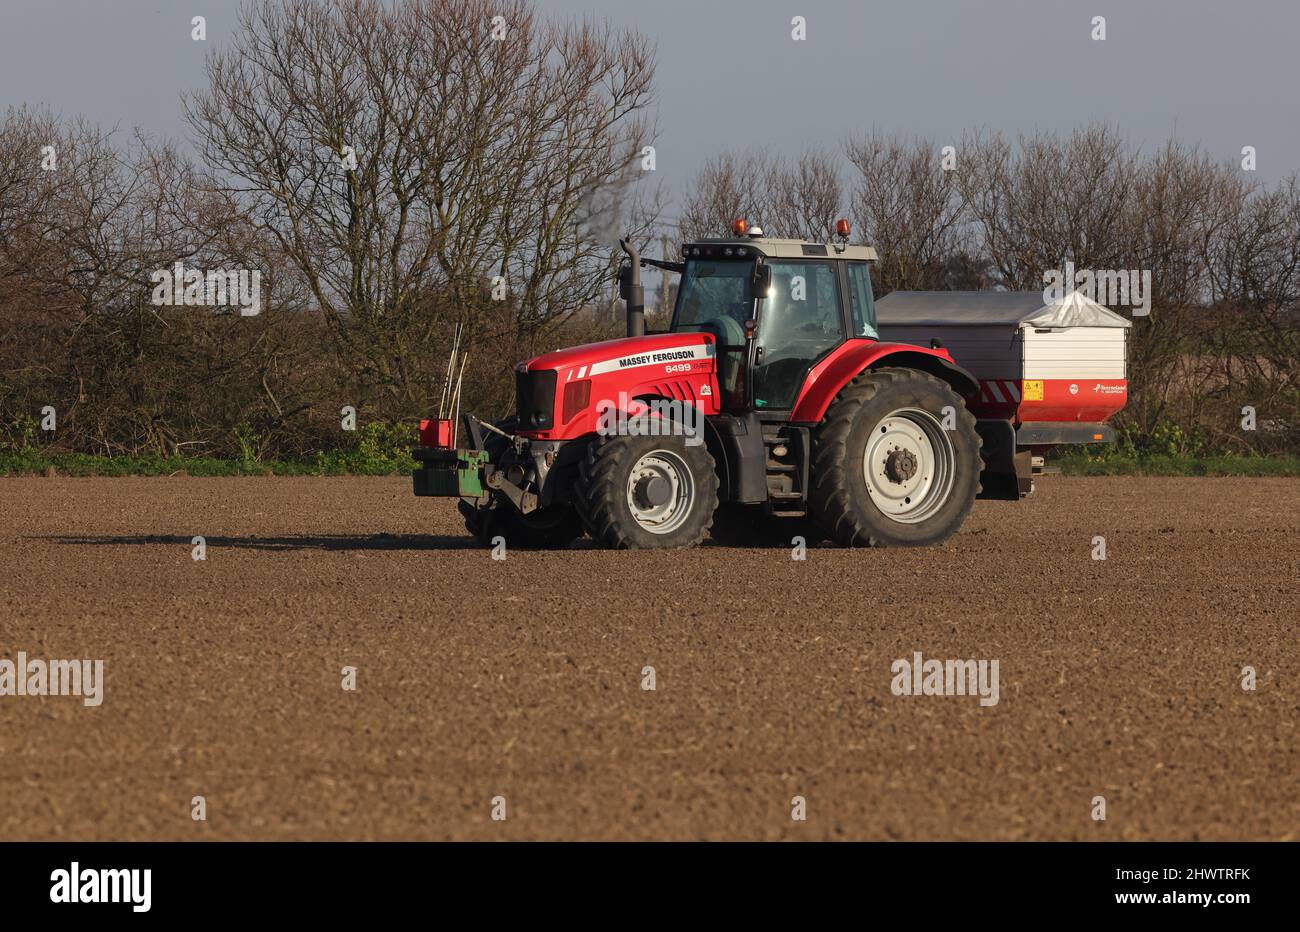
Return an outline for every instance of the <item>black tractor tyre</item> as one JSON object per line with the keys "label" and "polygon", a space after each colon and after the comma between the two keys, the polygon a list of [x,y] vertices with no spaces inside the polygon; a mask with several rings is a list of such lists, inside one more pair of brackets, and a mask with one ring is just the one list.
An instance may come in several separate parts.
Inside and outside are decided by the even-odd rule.
{"label": "black tractor tyre", "polygon": [[[927,373],[907,368],[880,368],[862,373],[837,394],[814,434],[809,511],[832,539],[843,546],[928,546],[942,543],[959,529],[980,490],[981,443],[973,417],[958,394],[947,383]],[[933,464],[909,452],[905,445],[920,437],[916,450],[932,449]],[[923,496],[902,497],[913,483],[929,479]],[[864,460],[872,449],[872,478],[868,480]],[[952,430],[941,430],[950,413]],[[902,442],[890,450],[890,439],[896,437]]]}
{"label": "black tractor tyre", "polygon": [[725,547],[758,548],[793,547],[795,536],[804,538],[805,546],[825,540],[827,534],[810,518],[779,517],[766,514],[762,505],[723,503],[715,513],[709,535],[714,543]]}
{"label": "black tractor tyre", "polygon": [[[588,533],[598,544],[611,549],[656,549],[693,547],[701,542],[709,528],[718,504],[718,482],[714,461],[704,445],[688,445],[682,436],[619,436],[599,438],[592,442],[581,464],[574,491],[574,502]],[[674,474],[685,471],[674,486],[666,471],[671,468]],[[660,512],[665,518],[657,523],[662,530],[650,530]]]}
{"label": "black tractor tyre", "polygon": [[584,534],[582,520],[571,507],[557,505],[539,509],[527,515],[520,514],[509,502],[500,501],[489,507],[478,507],[461,498],[458,507],[468,531],[482,546],[491,547],[497,537],[504,538],[507,549],[565,549]]}

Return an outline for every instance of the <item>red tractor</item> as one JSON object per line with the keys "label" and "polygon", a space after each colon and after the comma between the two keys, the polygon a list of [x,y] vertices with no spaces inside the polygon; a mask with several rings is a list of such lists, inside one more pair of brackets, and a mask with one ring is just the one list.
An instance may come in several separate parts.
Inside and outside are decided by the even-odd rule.
{"label": "red tractor", "polygon": [[[843,546],[921,546],[941,543],[958,529],[984,484],[986,497],[1019,498],[1029,490],[1028,464],[1006,415],[978,422],[968,407],[980,398],[980,383],[935,340],[930,347],[878,340],[869,265],[877,256],[871,247],[768,238],[737,221],[735,237],[687,243],[680,263],[644,259],[625,241],[619,288],[627,304],[627,337],[548,353],[516,365],[517,413],[495,425],[464,415],[465,448],[455,446],[455,417],[423,421],[414,477],[415,495],[457,497],[469,530],[487,546],[500,537],[511,547],[564,547],[585,533],[609,548],[664,548],[696,546],[708,534],[744,542],[781,519],[794,519],[784,536],[820,532]],[[646,334],[640,268],[645,264],[682,275],[668,332]],[[839,222],[840,240],[847,240],[848,224]]]}

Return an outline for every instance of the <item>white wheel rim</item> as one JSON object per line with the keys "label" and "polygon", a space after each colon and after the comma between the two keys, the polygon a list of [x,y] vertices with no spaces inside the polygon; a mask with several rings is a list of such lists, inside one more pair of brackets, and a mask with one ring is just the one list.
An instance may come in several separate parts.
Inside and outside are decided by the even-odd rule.
{"label": "white wheel rim", "polygon": [[[667,534],[679,529],[693,511],[695,500],[695,486],[690,469],[679,455],[667,450],[656,450],[643,455],[634,465],[629,474],[626,490],[627,502],[632,515],[640,527],[654,534]],[[652,481],[667,482],[668,494],[666,501],[658,505],[647,502],[638,491],[641,484]]]}
{"label": "white wheel rim", "polygon": [[916,524],[932,516],[948,499],[955,480],[955,452],[950,435],[931,414],[922,410],[909,408],[894,411],[879,420],[868,437],[863,459],[863,472],[868,494],[881,513],[898,523]]}

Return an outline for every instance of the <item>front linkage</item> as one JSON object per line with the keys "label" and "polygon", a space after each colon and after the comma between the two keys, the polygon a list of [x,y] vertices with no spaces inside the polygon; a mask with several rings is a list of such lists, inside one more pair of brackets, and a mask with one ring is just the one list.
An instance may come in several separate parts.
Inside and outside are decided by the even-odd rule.
{"label": "front linkage", "polygon": [[468,531],[485,546],[491,546],[499,536],[511,546],[527,548],[562,548],[584,534],[581,519],[568,502],[552,502],[550,493],[555,486],[545,480],[565,444],[526,441],[509,433],[515,426],[513,418],[494,426],[464,413],[466,435],[470,437],[474,449],[455,449],[444,447],[449,430],[438,421],[421,422],[421,445],[414,448],[413,457],[422,464],[412,475],[415,496],[456,497]]}

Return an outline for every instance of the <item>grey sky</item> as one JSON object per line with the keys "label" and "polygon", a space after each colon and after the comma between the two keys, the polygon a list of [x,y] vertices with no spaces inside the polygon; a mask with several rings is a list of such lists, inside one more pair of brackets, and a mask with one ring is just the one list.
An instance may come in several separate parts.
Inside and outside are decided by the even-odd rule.
{"label": "grey sky", "polygon": [[[1239,159],[1243,145],[1257,147],[1259,176],[1269,183],[1300,168],[1300,3],[1288,0],[899,0],[537,0],[541,11],[566,16],[590,14],[639,29],[657,41],[660,132],[657,156],[660,177],[678,191],[706,158],[728,147],[764,146],[794,154],[807,144],[835,146],[849,133],[871,128],[954,141],[963,128],[983,126],[1011,133],[1067,129],[1099,118],[1117,124],[1132,141],[1155,146],[1173,133],[1225,159]],[[45,103],[63,115],[84,114],[97,122],[172,136],[184,135],[178,93],[202,84],[204,52],[232,29],[239,0],[0,0],[0,104]],[[207,17],[208,43],[190,41],[190,18],[198,13]],[[791,19],[798,14],[807,19],[807,41],[791,40]],[[1106,16],[1107,41],[1091,40],[1091,19]]]}

